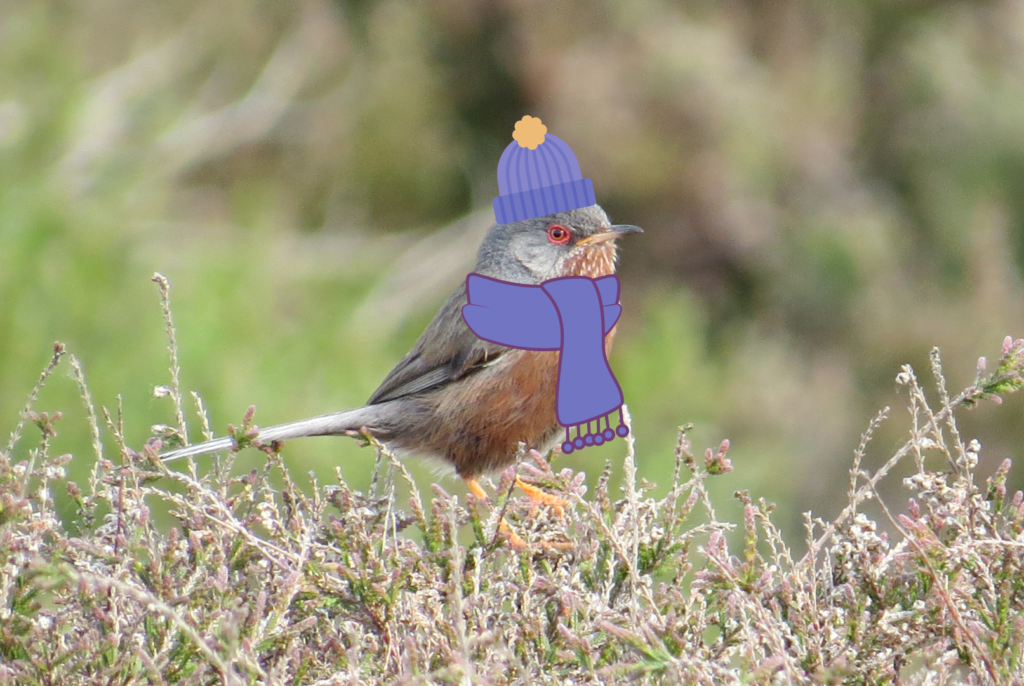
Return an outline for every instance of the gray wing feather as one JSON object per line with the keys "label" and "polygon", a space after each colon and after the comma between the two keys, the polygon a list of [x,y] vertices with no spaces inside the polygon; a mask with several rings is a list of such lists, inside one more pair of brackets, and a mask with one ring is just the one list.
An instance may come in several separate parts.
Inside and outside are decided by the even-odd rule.
{"label": "gray wing feather", "polygon": [[446,302],[409,353],[388,375],[370,398],[367,404],[372,405],[422,392],[440,386],[478,370],[507,352],[508,348],[480,340],[468,327],[462,317],[462,307],[467,304],[466,292],[464,283]]}

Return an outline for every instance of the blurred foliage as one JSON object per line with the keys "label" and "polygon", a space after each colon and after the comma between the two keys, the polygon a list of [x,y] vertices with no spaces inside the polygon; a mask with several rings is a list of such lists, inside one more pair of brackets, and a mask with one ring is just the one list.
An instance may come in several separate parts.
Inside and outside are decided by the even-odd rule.
{"label": "blurred foliage", "polygon": [[[146,280],[157,269],[172,281],[185,385],[202,393],[220,430],[255,403],[258,423],[270,424],[360,404],[416,337],[446,294],[465,274],[491,214],[497,160],[521,114],[533,113],[570,144],[612,218],[646,227],[623,247],[624,318],[614,365],[633,413],[645,477],[665,483],[677,424],[694,421],[702,444],[730,437],[736,464],[752,465],[722,489],[745,488],[786,504],[794,525],[807,508],[829,516],[859,434],[878,408],[898,402],[893,378],[904,361],[924,366],[923,352],[938,344],[954,385],[973,378],[976,356],[1018,330],[1024,309],[1024,5],[1012,1],[822,2],[811,0],[568,2],[458,0],[169,3],[85,0],[72,6],[39,0],[0,7],[0,425],[12,425],[56,338],[82,358],[97,403],[113,408],[120,393],[138,442],[142,425],[170,421],[170,406],[151,392],[168,378],[157,296]],[[340,462],[354,483],[369,476],[370,458],[347,441],[310,441],[287,452],[318,470]],[[1019,441],[1020,400],[964,426],[993,438],[984,454],[997,465]],[[41,409],[66,412],[62,449],[78,452],[89,441],[72,382],[48,386]],[[622,454],[617,446],[558,459],[595,477],[604,459]],[[900,431],[878,433],[883,446],[902,440]]]}

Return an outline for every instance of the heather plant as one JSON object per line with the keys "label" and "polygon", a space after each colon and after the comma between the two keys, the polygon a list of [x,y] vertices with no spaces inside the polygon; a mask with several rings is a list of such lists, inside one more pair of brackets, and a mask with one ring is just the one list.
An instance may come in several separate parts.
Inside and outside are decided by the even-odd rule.
{"label": "heather plant", "polygon": [[[886,409],[871,422],[854,454],[843,512],[830,522],[806,514],[806,540],[795,546],[772,522],[773,505],[746,492],[735,493],[744,508],[739,523],[719,519],[706,483],[732,470],[728,441],[695,455],[684,427],[680,430],[669,491],[660,499],[637,471],[632,436],[621,464],[608,464],[590,493],[582,473],[554,469],[534,451],[498,478],[492,504],[454,496],[437,484],[425,495],[386,447],[366,436],[367,448],[377,453],[375,477],[365,493],[348,486],[339,467],[328,483],[290,472],[280,457],[281,446],[255,442],[252,409],[231,432],[238,444],[264,452],[265,466],[244,473],[234,468],[236,451],[173,469],[158,460],[158,451],[186,435],[186,415],[165,280],[158,276],[170,342],[171,380],[156,393],[172,403],[174,420],[143,447],[127,444],[121,408],[94,408],[80,361],[58,344],[0,457],[0,682],[16,684],[154,683],[169,684],[520,684],[525,683],[876,684],[1024,684],[1024,494],[1006,492],[1009,459],[992,475],[977,474],[979,442],[960,435],[957,412],[1016,390],[1024,383],[1024,341],[1007,338],[993,370],[981,359],[974,384],[955,396],[948,394],[937,349],[931,356],[932,395],[908,365],[895,378],[908,400],[910,423],[906,440],[877,471],[863,468],[875,429],[889,417]],[[54,455],[51,447],[61,416],[36,410],[36,395],[67,357],[84,403],[93,440],[92,455]],[[568,501],[564,516],[531,506],[511,490],[515,472]],[[903,461],[913,462],[905,506],[881,501],[876,487]],[[531,546],[521,553],[509,549],[498,525],[503,515]],[[71,460],[91,461],[91,474],[81,486],[68,480],[64,471]],[[34,426],[39,442],[20,463],[9,457]],[[205,437],[213,434],[201,401],[192,395]],[[66,493],[67,515],[58,516],[58,492]],[[622,469],[622,489],[610,487],[612,472]]]}

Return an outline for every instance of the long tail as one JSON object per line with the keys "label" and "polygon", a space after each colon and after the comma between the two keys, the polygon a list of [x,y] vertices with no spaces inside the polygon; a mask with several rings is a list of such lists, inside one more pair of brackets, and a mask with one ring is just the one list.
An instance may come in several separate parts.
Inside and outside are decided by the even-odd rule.
{"label": "long tail", "polygon": [[[351,410],[306,419],[274,426],[259,430],[257,438],[263,442],[279,441],[302,437],[336,435],[341,435],[348,431],[357,431],[365,426],[371,427],[379,416],[378,407],[368,406]],[[205,442],[162,453],[161,460],[167,462],[187,457],[201,455],[231,449],[234,444],[233,438],[223,437]]]}

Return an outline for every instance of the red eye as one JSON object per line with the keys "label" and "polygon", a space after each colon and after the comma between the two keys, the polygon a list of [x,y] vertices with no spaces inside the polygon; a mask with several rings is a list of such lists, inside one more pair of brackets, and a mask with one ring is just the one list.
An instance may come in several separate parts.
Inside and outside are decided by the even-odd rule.
{"label": "red eye", "polygon": [[557,245],[562,245],[568,242],[570,238],[570,232],[565,227],[556,224],[548,227],[547,232],[548,241]]}

